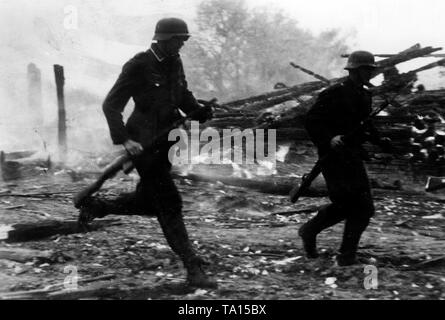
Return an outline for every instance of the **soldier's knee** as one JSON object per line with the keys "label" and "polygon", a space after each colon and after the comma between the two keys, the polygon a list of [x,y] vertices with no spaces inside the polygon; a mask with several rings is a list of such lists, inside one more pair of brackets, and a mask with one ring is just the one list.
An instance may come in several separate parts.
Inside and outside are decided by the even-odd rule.
{"label": "soldier's knee", "polygon": [[374,203],[369,199],[358,199],[355,203],[355,214],[358,218],[363,220],[366,221],[370,219],[374,216],[375,212],[375,210]]}
{"label": "soldier's knee", "polygon": [[165,214],[173,216],[177,216],[182,215],[182,200],[180,197],[174,201],[171,201],[166,204],[166,206],[164,206],[164,210]]}
{"label": "soldier's knee", "polygon": [[357,197],[357,207],[359,208],[360,214],[364,219],[368,219],[374,216],[375,212],[375,207],[372,198],[371,194],[367,192],[364,192]]}

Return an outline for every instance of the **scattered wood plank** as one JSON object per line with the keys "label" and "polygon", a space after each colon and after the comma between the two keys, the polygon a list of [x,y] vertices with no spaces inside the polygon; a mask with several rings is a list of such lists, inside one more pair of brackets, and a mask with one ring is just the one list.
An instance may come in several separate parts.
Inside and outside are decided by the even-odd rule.
{"label": "scattered wood plank", "polygon": [[11,206],[3,208],[0,208],[6,210],[10,210],[22,208],[26,206],[27,205],[22,204],[24,205],[19,205]]}
{"label": "scattered wood plank", "polygon": [[324,206],[312,206],[314,207],[309,207],[297,210],[288,211],[276,212],[270,214],[272,215],[291,216],[293,215],[302,214],[310,214],[318,211]]}
{"label": "scattered wood plank", "polygon": [[414,265],[410,267],[410,269],[419,270],[429,269],[436,268],[441,268],[441,269],[445,267],[445,256],[443,256],[429,260],[424,261]]}
{"label": "scattered wood plank", "polygon": [[[79,227],[77,221],[73,220],[48,220],[38,221],[40,222],[16,224],[9,226],[10,230],[6,232],[0,240],[3,240],[8,243],[32,241],[47,238],[56,235],[66,235],[70,234],[81,233],[85,231]],[[120,224],[118,219],[105,219],[101,220],[94,220],[87,231],[95,231],[106,227]]]}
{"label": "scattered wood plank", "polygon": [[48,260],[53,256],[53,251],[49,250],[43,250],[45,251],[22,248],[16,248],[4,247],[0,249],[0,259],[4,259],[24,263],[36,259],[44,259]]}
{"label": "scattered wood plank", "polygon": [[77,191],[61,191],[59,192],[51,192],[31,193],[4,193],[0,194],[0,197],[48,197],[56,195],[68,195],[73,194]]}
{"label": "scattered wood plank", "polygon": [[[111,283],[98,283],[86,288],[70,289],[60,289],[64,287],[64,283],[58,283],[56,284],[50,285],[42,289],[23,291],[9,292],[0,294],[0,299],[5,300],[24,300],[57,299],[77,299],[98,296],[100,296],[104,289],[108,289]],[[96,277],[76,280],[78,285],[115,279],[116,275],[111,274]],[[112,292],[117,290],[113,289]],[[108,293],[108,290],[104,291]]]}
{"label": "scattered wood plank", "polygon": [[53,217],[49,214],[43,211],[39,210],[22,209],[20,211],[26,212],[28,213],[37,214],[43,216],[47,218],[51,218]]}

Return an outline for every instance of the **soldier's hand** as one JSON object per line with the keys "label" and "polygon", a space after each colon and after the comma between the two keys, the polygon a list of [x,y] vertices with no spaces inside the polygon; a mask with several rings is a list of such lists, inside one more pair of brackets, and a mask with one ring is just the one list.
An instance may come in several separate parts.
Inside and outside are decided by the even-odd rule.
{"label": "soldier's hand", "polygon": [[199,108],[197,113],[194,118],[194,120],[198,120],[201,123],[203,123],[213,118],[213,108],[209,105],[204,105]]}
{"label": "soldier's hand", "polygon": [[330,144],[330,145],[332,149],[336,149],[342,146],[344,146],[344,143],[342,139],[343,137],[342,135],[338,135],[331,139]]}
{"label": "soldier's hand", "polygon": [[207,119],[205,121],[211,120],[213,117],[213,111],[214,111],[212,106],[210,105],[206,105],[202,107],[204,108],[203,112],[205,116],[203,116]]}
{"label": "soldier's hand", "polygon": [[127,152],[132,156],[137,156],[141,154],[143,150],[143,148],[141,144],[137,142],[130,139],[125,142],[124,143],[123,145]]}

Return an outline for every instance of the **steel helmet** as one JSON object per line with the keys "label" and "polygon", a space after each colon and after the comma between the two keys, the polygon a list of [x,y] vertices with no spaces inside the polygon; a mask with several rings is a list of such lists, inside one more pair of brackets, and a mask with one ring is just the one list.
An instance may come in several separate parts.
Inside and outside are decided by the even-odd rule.
{"label": "steel helmet", "polygon": [[154,35],[153,40],[168,40],[174,37],[182,37],[188,39],[190,36],[187,25],[184,21],[178,18],[165,18],[160,20],[159,20],[156,26]]}
{"label": "steel helmet", "polygon": [[373,54],[369,52],[365,51],[356,51],[352,53],[351,53],[348,59],[348,60],[347,64],[345,68],[346,70],[355,69],[361,67],[371,67],[376,68],[377,66],[375,63],[375,59]]}

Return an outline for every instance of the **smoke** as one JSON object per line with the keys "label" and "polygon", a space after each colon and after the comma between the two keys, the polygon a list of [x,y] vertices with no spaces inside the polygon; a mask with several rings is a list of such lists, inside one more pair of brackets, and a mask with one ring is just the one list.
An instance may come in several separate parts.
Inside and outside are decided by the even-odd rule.
{"label": "smoke", "polygon": [[[1,1],[0,20],[0,38],[3,44],[0,56],[2,63],[0,71],[0,107],[3,115],[0,121],[0,150],[11,151],[47,148],[57,156],[57,101],[53,65],[60,64],[65,68],[65,101],[67,117],[68,145],[70,150],[102,150],[110,145],[108,131],[101,109],[101,102],[116,78],[124,61],[141,50],[141,46],[124,45],[110,39],[113,32],[110,21],[114,13],[112,9],[104,4],[87,1]],[[42,94],[40,100],[33,96],[29,89],[27,66],[31,63],[35,64],[41,74],[41,83],[34,84]]]}
{"label": "smoke", "polygon": [[[58,64],[64,66],[65,82],[65,100],[67,119],[67,141],[69,152],[67,162],[76,163],[82,154],[97,154],[108,152],[113,148],[101,106],[103,100],[119,74],[122,66],[126,61],[139,52],[147,49],[150,43],[156,21],[167,15],[175,15],[189,20],[198,1],[193,0],[185,11],[179,1],[155,0],[151,1],[135,0],[123,3],[119,1],[59,0],[32,1],[28,0],[6,0],[0,2],[0,38],[2,43],[0,73],[0,110],[2,114],[0,121],[0,149],[9,152],[28,149],[38,150],[46,147],[52,154],[52,159],[57,159],[57,131],[58,111],[53,65]],[[27,67],[31,63],[35,64],[41,74],[41,98],[29,97]],[[126,117],[132,110],[132,101],[125,112]]]}
{"label": "smoke", "polygon": [[[69,152],[68,161],[75,163],[84,154],[108,153],[112,147],[106,122],[100,105],[116,79],[124,63],[138,52],[146,50],[150,43],[156,22],[164,16],[177,16],[187,20],[192,33],[196,32],[196,9],[201,0],[182,1],[176,0],[136,0],[123,2],[116,0],[107,1],[101,0],[45,0],[41,1],[23,0],[5,0],[0,2],[0,38],[2,45],[0,71],[0,149],[9,152],[30,149],[37,150],[47,148],[53,159],[57,159],[57,101],[53,65],[58,64],[64,66],[65,78],[65,101],[67,117],[67,140]],[[34,64],[41,72],[41,98],[30,98],[27,68],[30,63]],[[202,70],[191,68],[186,71],[192,91],[197,89],[197,83],[202,80]],[[288,61],[275,62],[277,67],[289,68]],[[184,50],[184,58],[189,60],[194,53]],[[132,109],[131,102],[124,113],[128,116]],[[270,48],[274,53],[276,48]]]}

